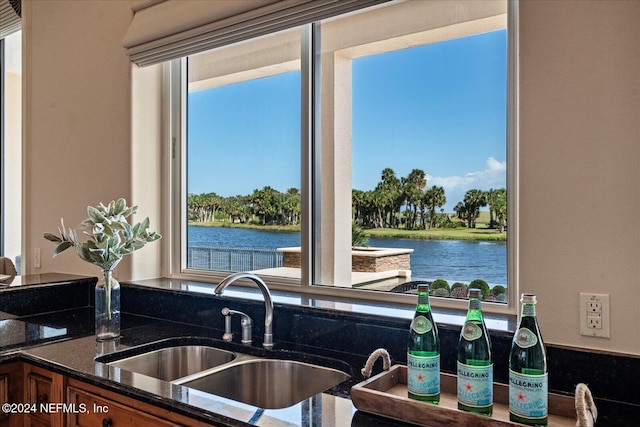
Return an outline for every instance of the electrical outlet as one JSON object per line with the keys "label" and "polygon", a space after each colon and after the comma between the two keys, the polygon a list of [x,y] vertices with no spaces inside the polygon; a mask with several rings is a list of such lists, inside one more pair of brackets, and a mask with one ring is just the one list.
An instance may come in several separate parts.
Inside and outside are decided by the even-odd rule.
{"label": "electrical outlet", "polygon": [[587,310],[591,313],[600,313],[602,310],[602,303],[598,302],[588,302],[587,305]]}
{"label": "electrical outlet", "polygon": [[610,315],[609,294],[600,294],[580,293],[580,334],[585,336],[610,338]]}
{"label": "electrical outlet", "polygon": [[601,317],[597,316],[587,316],[587,324],[588,328],[593,329],[602,329],[602,321]]}

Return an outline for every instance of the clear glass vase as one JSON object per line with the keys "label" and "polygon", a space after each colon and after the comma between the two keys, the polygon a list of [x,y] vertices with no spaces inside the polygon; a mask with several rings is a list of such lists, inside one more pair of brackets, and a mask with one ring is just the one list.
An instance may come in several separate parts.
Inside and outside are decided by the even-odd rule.
{"label": "clear glass vase", "polygon": [[121,321],[120,310],[120,284],[113,276],[113,270],[104,270],[101,278],[99,279],[95,289],[95,329],[96,339],[100,341],[115,339],[120,336],[120,325]]}

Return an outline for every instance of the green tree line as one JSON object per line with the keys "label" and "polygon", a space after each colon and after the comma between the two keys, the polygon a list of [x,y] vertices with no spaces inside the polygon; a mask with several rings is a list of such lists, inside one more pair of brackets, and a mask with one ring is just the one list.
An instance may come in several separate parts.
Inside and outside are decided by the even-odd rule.
{"label": "green tree line", "polygon": [[[450,214],[445,214],[442,208],[447,201],[443,187],[435,186],[428,187],[425,171],[415,168],[405,177],[398,178],[392,168],[385,168],[381,173],[381,178],[375,189],[366,191],[352,189],[352,212],[354,224],[366,228],[393,228],[420,229],[446,227],[455,227],[459,222],[453,221]],[[300,190],[291,187],[284,193],[277,191],[268,185],[245,196],[222,197],[214,193],[192,194],[188,195],[188,214],[191,221],[206,223],[216,220],[233,223],[251,223],[263,225],[296,225],[300,224],[301,204]],[[456,204],[454,216],[464,222],[468,228],[476,228],[476,221],[480,213],[480,208],[489,206],[490,227],[504,231],[506,226],[507,204],[506,188],[484,191],[472,188],[465,193],[464,199]]]}

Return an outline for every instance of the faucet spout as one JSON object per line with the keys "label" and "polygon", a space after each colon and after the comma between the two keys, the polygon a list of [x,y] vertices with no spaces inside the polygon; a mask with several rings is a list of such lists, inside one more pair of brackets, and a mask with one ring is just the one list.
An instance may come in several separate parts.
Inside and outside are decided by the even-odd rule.
{"label": "faucet spout", "polygon": [[264,340],[263,345],[266,348],[271,348],[274,346],[273,339],[273,304],[270,292],[265,282],[258,276],[252,273],[244,272],[237,273],[234,273],[222,280],[214,290],[214,295],[222,295],[223,291],[230,285],[238,280],[248,279],[254,282],[260,290],[263,296],[265,304]]}

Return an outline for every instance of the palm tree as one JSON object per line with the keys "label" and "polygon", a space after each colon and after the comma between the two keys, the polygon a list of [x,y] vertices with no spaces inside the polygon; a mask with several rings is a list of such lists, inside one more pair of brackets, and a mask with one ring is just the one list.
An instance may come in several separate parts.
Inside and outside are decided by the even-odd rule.
{"label": "palm tree", "polygon": [[215,222],[215,215],[221,204],[222,200],[220,196],[215,193],[207,193],[204,197],[205,208],[206,214],[206,218],[205,222]]}
{"label": "palm tree", "polygon": [[196,214],[198,202],[198,195],[193,194],[189,194],[187,200],[187,211],[188,219],[191,220],[197,220],[197,216]]}
{"label": "palm tree", "polygon": [[215,214],[223,199],[215,193],[204,193],[199,195],[190,194],[188,197],[188,211],[189,217],[198,222],[211,222],[215,220]]}
{"label": "palm tree", "polygon": [[486,192],[486,200],[489,207],[490,217],[490,227],[494,228],[497,226],[503,228],[504,226],[497,223],[501,221],[497,217],[497,209],[502,209],[505,211],[503,213],[506,219],[506,189],[502,188],[497,190],[491,189]]}
{"label": "palm tree", "polygon": [[491,212],[495,215],[496,223],[500,232],[504,232],[507,216],[507,194],[506,189],[501,189],[493,191],[492,198],[488,202]]}
{"label": "palm tree", "polygon": [[227,217],[229,218],[229,222],[233,223],[237,222],[244,223],[248,221],[249,215],[249,209],[247,205],[246,197],[238,195],[239,196],[228,197],[224,199],[223,209]]}
{"label": "palm tree", "polygon": [[[379,193],[379,203],[383,204],[382,210],[381,210],[384,221],[390,228],[397,228],[398,224],[398,218],[402,201],[402,193],[401,182],[396,176],[394,171],[390,168],[385,168],[381,174],[381,180],[376,187],[375,191]],[[386,221],[387,215],[389,219]]]}
{"label": "palm tree", "polygon": [[301,205],[301,197],[299,189],[293,187],[288,189],[284,195],[283,208],[284,217],[283,224],[296,224],[300,221]]}
{"label": "palm tree", "polygon": [[273,216],[279,211],[277,197],[278,192],[270,186],[265,186],[262,190],[255,189],[250,197],[250,201],[252,205],[253,212],[261,217],[261,221],[262,225],[266,225],[267,223],[272,221]]}
{"label": "palm tree", "polygon": [[384,215],[385,208],[384,193],[376,191],[368,191],[364,193],[365,199],[365,203],[367,207],[367,220],[368,226],[376,228],[380,228],[384,227],[385,220]]}
{"label": "palm tree", "polygon": [[359,226],[363,226],[363,219],[365,211],[365,203],[364,192],[360,190],[352,189],[352,219],[353,223]]}
{"label": "palm tree", "polygon": [[[482,190],[472,189],[466,192],[464,198],[464,203],[461,208],[464,213],[464,218],[461,217],[458,209],[456,211],[461,219],[467,220],[468,228],[476,228],[476,219],[479,217],[480,207],[487,205],[485,194]],[[457,208],[462,204],[459,202],[456,208]]]}
{"label": "palm tree", "polygon": [[407,224],[407,228],[415,228],[417,220],[417,212],[418,204],[422,197],[424,189],[427,183],[425,171],[418,169],[413,169],[406,178],[403,178],[403,188],[406,202]]}
{"label": "palm tree", "polygon": [[454,208],[457,217],[462,220],[468,222],[469,215],[467,207],[463,202],[458,202]]}
{"label": "palm tree", "polygon": [[435,212],[437,207],[440,207],[446,204],[446,199],[445,192],[443,187],[434,185],[426,191],[423,199],[429,213],[429,228],[435,227]]}

